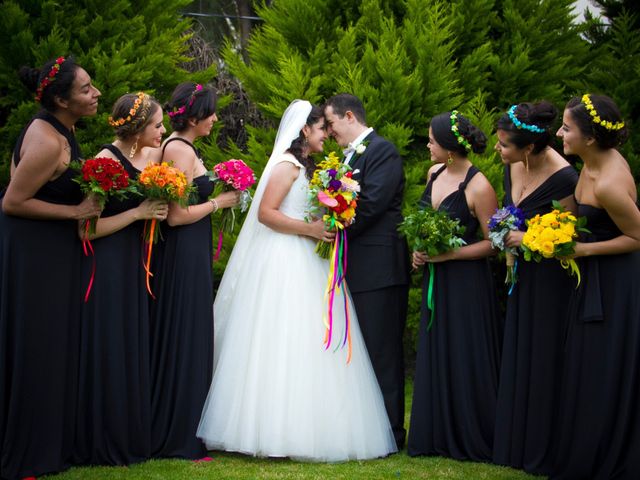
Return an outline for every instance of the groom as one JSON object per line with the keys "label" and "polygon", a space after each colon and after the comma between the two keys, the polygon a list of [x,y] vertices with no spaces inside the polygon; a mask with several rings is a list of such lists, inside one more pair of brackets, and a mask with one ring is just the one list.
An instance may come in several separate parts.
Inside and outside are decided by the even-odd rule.
{"label": "groom", "polygon": [[354,170],[353,178],[360,182],[361,190],[357,205],[355,222],[348,228],[348,258],[347,279],[366,346],[382,392],[386,408],[398,448],[402,448],[405,442],[404,415],[404,379],[403,334],[406,321],[409,279],[409,256],[406,242],[398,236],[397,225],[402,221],[401,208],[404,186],[404,177],[402,160],[395,146],[366,125],[365,112],[362,102],[355,95],[339,94],[326,101],[324,113],[328,132],[344,150],[345,160]]}

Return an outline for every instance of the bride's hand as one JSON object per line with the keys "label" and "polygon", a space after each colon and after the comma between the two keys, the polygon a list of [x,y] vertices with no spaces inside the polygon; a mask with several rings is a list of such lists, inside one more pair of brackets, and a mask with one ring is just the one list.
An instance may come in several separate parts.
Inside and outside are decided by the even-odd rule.
{"label": "bride's hand", "polygon": [[317,240],[321,240],[327,242],[333,242],[335,237],[335,231],[327,231],[323,220],[316,220],[310,224],[310,231],[309,235]]}

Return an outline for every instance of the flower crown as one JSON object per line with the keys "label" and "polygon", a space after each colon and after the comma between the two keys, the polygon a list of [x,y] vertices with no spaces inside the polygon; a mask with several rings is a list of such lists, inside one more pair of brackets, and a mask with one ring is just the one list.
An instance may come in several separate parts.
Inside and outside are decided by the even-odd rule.
{"label": "flower crown", "polygon": [[591,117],[592,122],[601,126],[608,130],[616,131],[621,129],[625,126],[624,122],[619,122],[613,123],[613,122],[602,119],[598,113],[593,105],[589,94],[584,94],[581,100]]}
{"label": "flower crown", "polygon": [[522,129],[530,131],[536,133],[543,133],[547,130],[536,125],[531,124],[527,124],[523,122],[518,119],[515,112],[517,105],[512,105],[509,109],[507,113],[512,122],[518,129]]}
{"label": "flower crown", "polygon": [[[109,124],[113,127],[118,127],[123,125],[128,122],[131,122],[135,117],[139,109],[145,102],[146,95],[143,91],[139,91],[131,109],[129,110],[129,114],[125,117],[115,120],[110,115],[108,119]],[[143,110],[141,117],[146,116]]]}
{"label": "flower crown", "polygon": [[459,127],[457,117],[459,113],[457,110],[453,110],[450,115],[451,125],[451,130],[457,139],[458,143],[462,145],[467,151],[471,151],[472,147],[468,140],[459,132]]}
{"label": "flower crown", "polygon": [[194,91],[191,94],[188,101],[182,106],[178,108],[174,107],[171,112],[168,112],[169,117],[173,118],[180,115],[184,114],[186,112],[187,108],[191,107],[195,100],[196,94],[203,89],[202,84],[196,84]]}
{"label": "flower crown", "polygon": [[36,102],[40,102],[45,88],[55,81],[55,79],[62,65],[66,60],[63,56],[57,58],[55,62],[51,68],[48,74],[40,83],[37,88],[35,98]]}

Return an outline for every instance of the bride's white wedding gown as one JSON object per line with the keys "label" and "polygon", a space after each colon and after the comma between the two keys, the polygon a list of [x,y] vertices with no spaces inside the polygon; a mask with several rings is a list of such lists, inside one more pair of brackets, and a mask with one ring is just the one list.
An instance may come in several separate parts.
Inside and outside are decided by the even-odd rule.
{"label": "bride's white wedding gown", "polygon": [[[315,241],[307,237],[280,233],[260,224],[252,240],[252,247],[232,253],[244,255],[241,267],[224,274],[215,304],[215,339],[214,374],[197,433],[209,449],[233,451],[260,456],[287,457],[312,461],[340,461],[381,457],[397,450],[380,391],[360,331],[355,311],[351,308],[352,360],[346,364],[347,349],[324,348],[323,314],[327,308],[324,295],[328,273],[328,262],[314,253]],[[291,217],[304,220],[308,207],[308,183],[302,166],[288,153],[281,158],[300,166],[300,172],[279,210]],[[337,340],[341,338],[344,308],[341,295],[336,297],[334,310]]]}

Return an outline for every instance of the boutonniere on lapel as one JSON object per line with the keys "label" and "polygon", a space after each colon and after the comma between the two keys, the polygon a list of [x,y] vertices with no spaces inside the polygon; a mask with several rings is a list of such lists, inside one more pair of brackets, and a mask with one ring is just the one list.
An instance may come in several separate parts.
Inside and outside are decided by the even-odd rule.
{"label": "boutonniere on lapel", "polygon": [[365,151],[367,147],[369,142],[368,141],[364,141],[359,144],[359,145],[355,147],[355,153],[359,155],[363,154]]}

